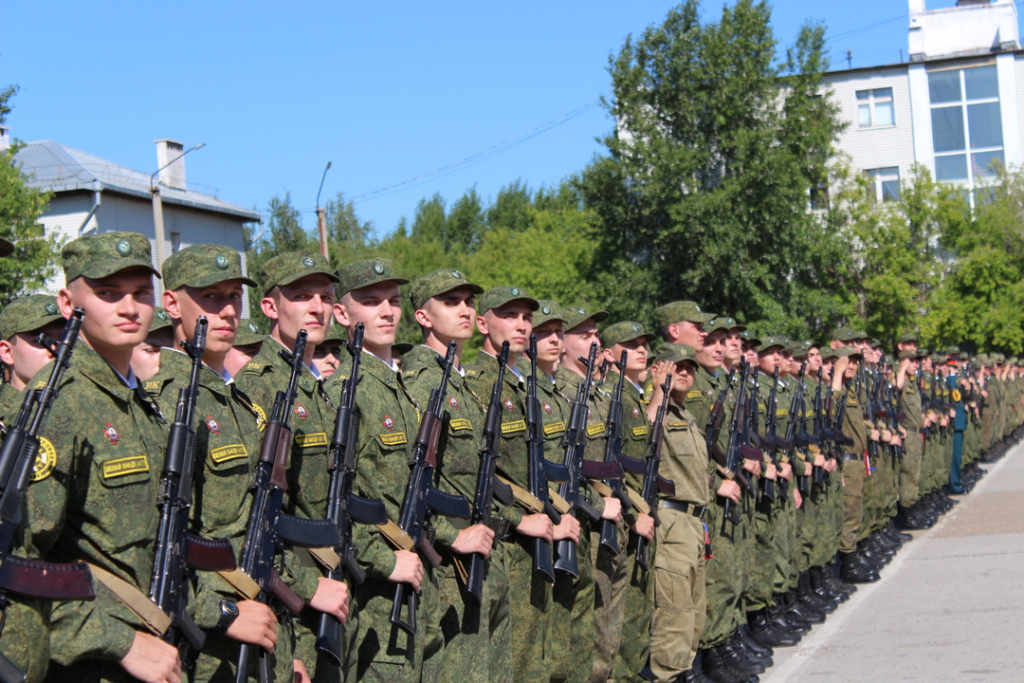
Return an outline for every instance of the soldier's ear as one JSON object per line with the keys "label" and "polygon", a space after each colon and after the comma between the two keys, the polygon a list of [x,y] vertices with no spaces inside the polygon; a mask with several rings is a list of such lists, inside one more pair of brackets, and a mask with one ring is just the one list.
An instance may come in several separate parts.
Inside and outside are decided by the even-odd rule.
{"label": "soldier's ear", "polygon": [[14,360],[12,350],[12,343],[8,340],[0,340],[0,361],[13,368],[14,364]]}
{"label": "soldier's ear", "polygon": [[420,308],[414,312],[414,319],[420,326],[428,329],[432,329],[432,322],[424,309]]}
{"label": "soldier's ear", "polygon": [[477,316],[476,321],[477,328],[483,336],[488,336],[488,321],[485,313]]}
{"label": "soldier's ear", "polygon": [[272,320],[278,320],[279,316],[277,300],[274,297],[268,296],[261,299],[260,303],[261,309],[266,316]]}
{"label": "soldier's ear", "polygon": [[162,301],[163,307],[170,317],[174,319],[180,319],[181,317],[179,295],[176,291],[164,290],[162,297]]}
{"label": "soldier's ear", "polygon": [[61,289],[58,293],[57,298],[58,307],[62,316],[66,319],[70,319],[74,307],[72,295],[69,282],[69,286]]}

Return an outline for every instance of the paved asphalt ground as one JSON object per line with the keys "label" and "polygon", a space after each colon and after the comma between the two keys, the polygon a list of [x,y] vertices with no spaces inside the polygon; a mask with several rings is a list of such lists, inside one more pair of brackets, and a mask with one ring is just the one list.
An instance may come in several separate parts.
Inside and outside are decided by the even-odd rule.
{"label": "paved asphalt ground", "polygon": [[989,472],[968,495],[954,498],[962,503],[942,517],[932,529],[913,532],[914,537],[881,572],[881,580],[861,588],[794,648],[775,648],[775,665],[761,676],[762,683],[892,683],[901,682],[1024,683],[1024,445],[1018,445],[995,464],[982,466]]}

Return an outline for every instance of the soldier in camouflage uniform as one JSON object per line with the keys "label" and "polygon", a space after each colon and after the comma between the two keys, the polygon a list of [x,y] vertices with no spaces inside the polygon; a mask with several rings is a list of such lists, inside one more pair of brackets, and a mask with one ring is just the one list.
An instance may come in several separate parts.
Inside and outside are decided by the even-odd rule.
{"label": "soldier in camouflage uniform", "polygon": [[[653,518],[634,508],[626,513],[619,532],[620,564],[624,559],[626,583],[622,595],[623,606],[622,632],[609,679],[615,681],[634,681],[646,665],[650,647],[650,627],[653,611],[653,582],[650,572],[635,562],[635,548],[641,535],[649,540],[652,567],[656,556]],[[640,377],[646,370],[650,343],[654,338],[638,322],[626,321],[609,326],[600,335],[606,361],[618,363],[626,351],[626,365],[622,372],[625,378],[622,400],[622,455],[645,462],[650,434],[650,426]],[[632,489],[631,497],[635,497],[642,486],[642,477],[628,473],[622,483],[624,488]],[[606,389],[610,391],[619,380],[620,368],[612,365],[605,380]],[[598,568],[603,570],[599,560]]]}
{"label": "soldier in camouflage uniform", "polygon": [[236,336],[236,342],[225,358],[225,369],[232,378],[239,372],[259,353],[265,336],[260,333],[259,329],[254,322],[250,321],[241,325]]}
{"label": "soldier in camouflage uniform", "polygon": [[[472,524],[468,521],[438,517],[434,521],[435,543],[443,549],[441,566],[435,570],[442,609],[439,624],[444,649],[427,653],[422,680],[437,681],[511,681],[509,613],[509,581],[505,538],[507,527],[500,504],[496,502],[492,511],[493,528]],[[443,372],[437,360],[442,360],[451,341],[459,345],[444,404],[444,423],[438,447],[437,487],[447,492],[474,499],[480,462],[479,447],[483,436],[485,407],[481,397],[469,390],[461,362],[462,346],[474,335],[476,316],[476,296],[485,290],[468,280],[459,270],[441,269],[427,274],[412,284],[410,299],[425,342],[403,356],[403,381],[418,405],[427,406],[431,391],[438,387]],[[477,605],[462,592],[457,575],[467,564],[466,555],[476,552],[488,558],[481,605]],[[502,531],[502,538],[495,541],[496,531]]]}
{"label": "soldier in camouflage uniform", "polygon": [[[322,254],[310,252],[289,252],[273,257],[262,266],[259,278],[262,310],[271,322],[271,332],[265,339],[260,351],[234,378],[240,392],[249,398],[262,429],[271,415],[277,393],[286,389],[292,368],[278,353],[283,349],[291,350],[300,331],[305,329],[308,335],[302,371],[297,383],[297,395],[291,420],[293,436],[288,471],[288,511],[308,519],[323,519],[326,514],[329,474],[327,458],[328,435],[333,429],[336,407],[328,398],[312,359],[316,346],[323,340],[331,319],[337,279]],[[302,675],[303,669],[320,681],[342,681],[341,668],[323,661],[331,670],[316,674],[318,659],[314,646],[320,611],[345,620],[349,595],[345,584],[326,578],[306,551],[296,550],[297,557],[303,559],[291,570],[290,587],[313,608],[305,609],[294,621],[296,670]]]}
{"label": "soldier in camouflage uniform", "polygon": [[[57,339],[64,324],[54,297],[47,295],[29,295],[13,301],[0,312],[0,359],[8,369],[9,379],[0,389],[0,419],[7,423],[15,419],[24,396],[22,392],[28,382],[52,360],[52,353],[34,340],[40,332]],[[50,651],[46,620],[50,606],[49,601],[38,600],[7,593],[7,604],[0,616],[0,651],[25,673],[27,683],[39,683],[46,674]],[[15,555],[26,556],[28,548],[18,539],[11,550]],[[0,251],[13,245],[0,238]]]}
{"label": "soldier in camouflage uniform", "polygon": [[[586,683],[592,679],[595,660],[595,637],[604,643],[608,638],[594,634],[607,633],[612,614],[621,614],[621,601],[613,605],[609,599],[612,589],[611,578],[607,573],[595,571],[599,544],[595,535],[601,524],[579,514],[581,529],[578,544],[578,559],[579,577],[572,585],[571,593],[564,582],[555,586],[554,598],[556,605],[553,609],[571,610],[571,658],[566,665],[571,683]],[[565,324],[563,355],[555,375],[557,389],[565,397],[575,399],[586,373],[585,361],[589,356],[592,344],[597,343],[596,364],[602,356],[597,324],[609,317],[606,311],[592,311],[578,305],[564,308]],[[607,437],[604,419],[608,412],[609,393],[597,386],[596,379],[587,401],[588,410],[584,459],[603,462]],[[616,497],[603,497],[588,483],[583,483],[582,494],[602,519],[621,522],[621,502]]]}
{"label": "soldier in camouflage uniform", "polygon": [[[655,580],[654,610],[651,631],[651,668],[655,682],[698,681],[691,668],[702,634],[706,611],[705,590],[705,535],[703,519],[712,494],[709,483],[714,470],[707,453],[704,435],[693,415],[682,406],[694,382],[697,371],[696,351],[690,346],[667,343],[660,345],[654,363],[669,363],[673,379],[669,406],[664,418],[661,475],[674,482],[675,495],[658,497],[661,522],[656,531],[659,552],[654,566]],[[654,371],[655,391],[650,405],[660,404],[661,375]]]}
{"label": "soldier in camouflage uniform", "polygon": [[162,307],[156,307],[147,338],[133,350],[131,365],[138,379],[144,381],[149,379],[159,372],[161,349],[173,345],[173,335],[170,317]]}
{"label": "soldier in camouflage uniform", "polygon": [[[243,284],[255,288],[256,283],[242,274],[241,259],[235,250],[221,245],[205,244],[187,247],[170,256],[163,265],[164,308],[173,328],[173,343],[161,351],[160,372],[144,383],[145,390],[161,405],[173,406],[190,376],[191,358],[179,350],[181,341],[192,341],[199,316],[207,316],[208,330],[195,412],[199,418],[195,430],[197,467],[194,476],[193,528],[203,537],[230,539],[238,556],[243,545],[252,499],[249,491],[261,444],[255,416],[248,401],[226,374],[223,361],[234,343],[242,309]],[[196,624],[207,633],[206,643],[197,660],[193,681],[234,681],[240,642],[249,643],[273,652],[274,672],[280,681],[293,677],[293,663],[290,620],[279,605],[276,611],[286,623],[279,635],[278,616],[266,605],[239,595],[215,572],[198,572],[194,604]],[[250,677],[257,678],[256,663],[253,657]]]}

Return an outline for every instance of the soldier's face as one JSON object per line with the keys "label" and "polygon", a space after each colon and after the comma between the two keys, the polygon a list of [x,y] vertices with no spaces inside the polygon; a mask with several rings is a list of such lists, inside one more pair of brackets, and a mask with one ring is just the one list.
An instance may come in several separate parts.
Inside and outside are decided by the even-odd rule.
{"label": "soldier's face", "polygon": [[131,367],[138,380],[143,381],[149,379],[157,374],[160,370],[160,354],[163,347],[149,343],[150,340],[146,340],[141,344],[135,347],[132,354],[131,363]]}
{"label": "soldier's face", "polygon": [[744,346],[744,356],[747,363],[754,367],[758,366],[758,356],[757,347],[749,344]]}
{"label": "soldier's face", "polygon": [[453,340],[464,341],[471,338],[475,330],[477,314],[475,309],[476,303],[475,294],[468,288],[458,288],[429,299],[420,310],[415,311],[416,320],[423,327],[430,330],[437,339],[445,344]]}
{"label": "soldier's face", "polygon": [[782,359],[781,346],[773,346],[757,353],[757,361],[759,369],[766,374],[772,374],[777,367],[781,369]]}
{"label": "soldier's face", "polygon": [[563,354],[566,359],[571,359],[570,362],[581,367],[583,364],[578,358],[589,358],[591,343],[597,343],[597,354],[595,358],[595,365],[599,365],[601,360],[601,345],[598,335],[598,327],[591,318],[564,333],[563,341]]}
{"label": "soldier's face", "polygon": [[208,321],[206,353],[219,358],[224,356],[232,347],[237,334],[240,319],[243,290],[241,280],[227,280],[204,288],[184,287],[175,291],[165,291],[163,295],[164,308],[173,319],[181,320],[180,333],[183,339],[191,340],[194,334],[198,316],[206,315]]}
{"label": "soldier's face", "polygon": [[532,323],[533,313],[529,305],[522,301],[514,300],[500,307],[489,310],[477,318],[477,326],[481,333],[488,338],[491,345],[494,349],[500,349],[504,342],[508,341],[510,346],[509,350],[511,354],[522,354],[526,349],[529,337],[533,329]]}
{"label": "soldier's face", "polygon": [[229,375],[233,376],[239,372],[249,362],[258,354],[261,347],[261,343],[240,347],[234,347],[225,355],[224,366]]}
{"label": "soldier's face", "polygon": [[816,374],[818,369],[822,364],[822,360],[820,351],[817,347],[813,347],[808,351],[807,358],[807,370],[808,374],[812,373]]}
{"label": "soldier's face", "polygon": [[674,343],[685,344],[691,346],[699,352],[703,349],[707,335],[704,330],[703,323],[687,321],[681,321],[672,326],[675,330]]}
{"label": "soldier's face", "polygon": [[645,339],[642,337],[613,345],[610,349],[605,349],[605,356],[610,361],[620,361],[623,350],[627,352],[626,365],[626,375],[632,378],[637,377],[647,369],[648,348]]}
{"label": "soldier's face", "polygon": [[794,374],[797,364],[794,363],[791,351],[786,351],[781,354],[780,369],[780,373],[789,374]]}
{"label": "soldier's face", "polygon": [[24,389],[30,379],[52,360],[53,356],[47,348],[38,344],[36,340],[40,331],[53,339],[58,339],[63,328],[63,324],[57,323],[46,326],[40,330],[12,335],[11,340],[0,340],[0,360],[12,367],[13,371],[9,380],[13,388],[19,391]]}
{"label": "soldier's face", "polygon": [[930,372],[932,369],[932,362],[930,358],[922,358],[921,361],[921,368],[923,371]]}
{"label": "soldier's face", "polygon": [[724,359],[733,363],[738,362],[743,353],[742,348],[742,338],[738,332],[729,332],[725,337],[724,344],[725,346]]}
{"label": "soldier's face", "polygon": [[671,389],[672,396],[678,400],[685,398],[686,394],[693,386],[695,382],[696,368],[692,361],[681,361],[676,363],[674,368],[672,390]]}
{"label": "soldier's face", "polygon": [[549,364],[557,362],[561,357],[564,347],[563,323],[558,320],[550,320],[532,331],[537,337],[538,362]]}
{"label": "soldier's face", "polygon": [[307,346],[314,347],[323,341],[330,320],[331,310],[335,300],[334,284],[324,275],[310,275],[288,285],[277,287],[278,296],[268,296],[261,300],[262,311],[274,322],[273,334],[287,345],[292,345],[300,330],[307,330]]}
{"label": "soldier's face", "polygon": [[[398,284],[394,281],[386,281],[346,293],[338,304],[334,305],[334,314],[337,322],[348,329],[350,338],[359,322],[364,323],[364,348],[382,357],[390,356],[390,347],[394,344],[401,315],[401,296]],[[385,348],[387,353],[383,355]]]}
{"label": "soldier's face", "polygon": [[855,358],[851,357],[848,365],[844,373],[844,379],[851,379],[855,377],[859,368],[859,361]]}
{"label": "soldier's face", "polygon": [[148,271],[138,268],[131,268],[101,279],[78,277],[58,293],[58,304],[64,317],[69,318],[74,308],[80,306],[85,310],[85,316],[81,329],[81,335],[92,347],[103,355],[103,349],[130,350],[142,342],[147,336],[154,312],[154,294],[152,276]]}
{"label": "soldier's face", "polygon": [[835,359],[831,357],[830,359],[822,361],[822,370],[823,380],[827,381],[831,381],[832,374],[834,369]]}
{"label": "soldier's face", "polygon": [[706,335],[704,342],[703,349],[698,351],[696,355],[698,362],[706,368],[718,368],[722,365],[726,350],[726,334],[724,330],[716,329]]}
{"label": "soldier's face", "polygon": [[321,344],[317,346],[314,352],[312,362],[324,379],[334,374],[340,365],[342,354],[340,342],[330,341]]}

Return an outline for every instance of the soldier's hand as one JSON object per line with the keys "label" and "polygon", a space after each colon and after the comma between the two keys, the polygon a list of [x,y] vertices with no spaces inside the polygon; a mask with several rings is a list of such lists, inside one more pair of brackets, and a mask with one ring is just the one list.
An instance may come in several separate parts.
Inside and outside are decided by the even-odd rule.
{"label": "soldier's hand", "polygon": [[602,499],[604,500],[604,509],[601,516],[601,518],[613,521],[617,524],[622,521],[621,502],[618,498],[612,497],[607,497]]}
{"label": "soldier's hand", "polygon": [[148,633],[136,632],[132,645],[127,654],[119,661],[122,668],[133,677],[144,683],[182,683],[182,672],[177,648]]}
{"label": "soldier's hand", "polygon": [[560,523],[554,527],[553,536],[553,540],[558,540],[569,539],[578,544],[581,527],[579,522],[574,515],[566,514],[562,514]]}
{"label": "soldier's hand", "polygon": [[881,432],[880,441],[886,443],[891,443],[892,439],[894,438],[892,432],[888,429],[886,429]]}
{"label": "soldier's hand", "polygon": [[316,610],[333,616],[344,623],[349,613],[349,595],[348,586],[343,582],[330,579],[326,577],[318,577],[318,587],[314,595],[310,600],[309,605]]}
{"label": "soldier's hand", "polygon": [[906,438],[908,434],[907,430],[903,426],[899,426],[898,428],[900,435],[901,440]]}
{"label": "soldier's hand", "polygon": [[649,540],[653,540],[654,532],[654,519],[652,516],[640,513],[638,517],[637,522],[632,526],[632,530],[639,535]]}
{"label": "soldier's hand", "polygon": [[771,481],[776,481],[778,477],[777,469],[773,463],[767,462],[766,461],[764,471],[764,477]]}
{"label": "soldier's hand", "polygon": [[388,580],[397,583],[407,583],[413,586],[415,591],[419,592],[424,573],[424,569],[421,561],[417,553],[404,550],[395,550],[396,564]]}
{"label": "soldier's hand", "polygon": [[901,445],[902,441],[900,437],[893,435],[891,442],[890,440],[890,445],[894,447],[898,447]]}
{"label": "soldier's hand", "polygon": [[743,459],[743,468],[756,476],[761,476],[761,462],[756,460]]}
{"label": "soldier's hand", "polygon": [[872,429],[869,434],[869,440],[876,441],[880,441],[880,434],[878,430]]}
{"label": "soldier's hand", "polygon": [[239,614],[225,632],[226,636],[237,641],[258,646],[269,652],[274,652],[277,639],[277,620],[272,610],[265,604],[252,600],[245,600],[237,603]]}
{"label": "soldier's hand", "polygon": [[728,499],[738,504],[739,502],[742,490],[739,484],[734,481],[726,479],[715,493],[719,496]]}
{"label": "soldier's hand", "polygon": [[825,471],[831,473],[836,471],[838,466],[836,459],[831,459],[826,461],[824,468]]}
{"label": "soldier's hand", "polygon": [[549,517],[545,513],[528,515],[524,515],[516,529],[521,535],[537,538],[541,538],[550,543],[553,539],[554,530],[554,526]]}
{"label": "soldier's hand", "polygon": [[814,454],[813,466],[818,467],[824,467],[826,464],[826,460],[823,454],[819,453]]}
{"label": "soldier's hand", "polygon": [[792,466],[788,463],[782,463],[778,466],[779,472],[779,476],[783,479],[789,481],[792,476]]}
{"label": "soldier's hand", "polygon": [[794,488],[793,490],[794,502],[795,507],[798,509],[802,506],[803,499],[801,494],[798,489]]}
{"label": "soldier's hand", "polygon": [[298,659],[293,659],[294,683],[312,683],[307,670],[303,662]]}
{"label": "soldier's hand", "polygon": [[493,545],[495,534],[493,530],[482,524],[477,524],[461,530],[451,547],[456,552],[462,554],[478,553],[488,558]]}

